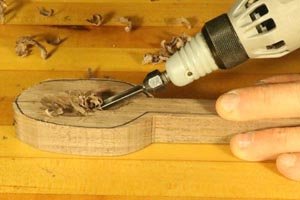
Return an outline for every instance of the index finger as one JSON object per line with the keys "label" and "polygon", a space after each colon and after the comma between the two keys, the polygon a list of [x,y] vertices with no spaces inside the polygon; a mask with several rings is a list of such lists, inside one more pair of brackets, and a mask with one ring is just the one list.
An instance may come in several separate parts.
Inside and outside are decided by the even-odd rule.
{"label": "index finger", "polygon": [[265,84],[252,87],[245,88],[232,91],[223,95],[217,100],[216,107],[218,114],[222,117],[229,120],[243,121],[250,120],[262,119],[275,118],[285,118],[300,117],[300,82],[293,82],[291,83],[269,84]]}

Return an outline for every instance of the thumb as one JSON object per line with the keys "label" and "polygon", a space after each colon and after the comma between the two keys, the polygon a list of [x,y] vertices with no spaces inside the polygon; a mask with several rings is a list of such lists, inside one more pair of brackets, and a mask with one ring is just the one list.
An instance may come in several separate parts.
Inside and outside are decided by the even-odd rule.
{"label": "thumb", "polygon": [[276,163],[278,171],[286,177],[293,180],[298,181],[300,181],[300,153],[289,153],[285,154],[282,154],[277,157]]}

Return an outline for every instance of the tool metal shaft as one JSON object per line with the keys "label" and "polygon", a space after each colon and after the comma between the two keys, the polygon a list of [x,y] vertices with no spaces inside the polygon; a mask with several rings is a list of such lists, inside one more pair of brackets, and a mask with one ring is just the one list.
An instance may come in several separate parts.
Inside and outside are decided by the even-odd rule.
{"label": "tool metal shaft", "polygon": [[104,109],[121,101],[128,98],[138,94],[145,91],[143,90],[145,90],[143,85],[137,85],[133,87],[118,94],[114,96],[108,98],[104,100],[103,105],[102,104],[101,108]]}
{"label": "tool metal shaft", "polygon": [[160,72],[157,70],[150,72],[146,77],[141,85],[137,85],[127,90],[115,95],[105,99],[101,107],[102,109],[106,109],[106,108],[123,100],[136,95],[142,92],[153,92],[163,88],[169,83],[169,80],[167,75],[166,72]]}

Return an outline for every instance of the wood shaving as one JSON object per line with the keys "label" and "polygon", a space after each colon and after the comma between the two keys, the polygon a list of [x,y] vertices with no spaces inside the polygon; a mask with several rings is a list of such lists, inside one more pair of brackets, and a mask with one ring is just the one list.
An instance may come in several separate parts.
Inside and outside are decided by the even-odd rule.
{"label": "wood shaving", "polygon": [[183,47],[187,42],[191,40],[191,37],[185,34],[180,35],[182,36],[171,37],[173,38],[169,41],[164,40],[162,41],[161,42],[161,48],[159,52],[155,53],[149,53],[145,54],[143,59],[142,64],[158,64],[164,62],[166,62],[168,59],[169,58]]}
{"label": "wood shaving", "polygon": [[133,27],[132,21],[129,20],[131,19],[124,17],[120,17],[119,20],[119,22],[125,25],[126,25],[124,29],[126,32],[131,32]]}
{"label": "wood shaving", "polygon": [[177,19],[177,23],[178,23],[184,26],[189,29],[193,28],[192,27],[191,23],[187,18],[181,17]]}
{"label": "wood shaving", "polygon": [[30,55],[31,51],[32,51],[32,47],[36,47],[39,48],[41,56],[43,59],[47,59],[48,57],[48,53],[45,47],[40,43],[33,38],[35,37],[29,36],[22,36],[24,37],[20,37],[16,42],[16,46],[15,49],[16,54],[21,57],[25,57],[29,55]]}
{"label": "wood shaving", "polygon": [[57,45],[61,44],[63,40],[59,37],[48,37],[47,39],[46,37],[46,42],[49,44],[53,45]]}
{"label": "wood shaving", "polygon": [[104,21],[102,16],[99,14],[94,14],[92,17],[92,18],[85,20],[88,22],[95,25],[96,26],[101,26],[103,22]]}
{"label": "wood shaving", "polygon": [[103,98],[94,93],[90,91],[87,92],[80,95],[79,96],[79,105],[85,109],[85,110],[90,111],[94,111],[95,109],[102,110],[101,106],[103,103]]}
{"label": "wood shaving", "polygon": [[5,21],[5,13],[8,6],[6,2],[6,0],[0,0],[0,22],[2,25]]}
{"label": "wood shaving", "polygon": [[54,10],[52,9],[47,10],[46,8],[42,7],[40,8],[38,8],[40,15],[48,17],[50,17],[54,15]]}
{"label": "wood shaving", "polygon": [[70,21],[71,19],[71,17],[69,16],[65,16],[64,19],[66,21]]}
{"label": "wood shaving", "polygon": [[102,98],[104,93],[109,91],[96,92],[90,91],[85,92],[77,91],[68,91],[55,95],[50,95],[46,96],[41,99],[41,104],[43,105],[42,109],[44,109],[47,116],[51,117],[55,117],[63,115],[70,116],[86,116],[88,113],[97,111],[98,110],[102,110],[103,99]]}
{"label": "wood shaving", "polygon": [[3,8],[7,8],[8,6],[6,0],[0,0],[0,3]]}
{"label": "wood shaving", "polygon": [[157,54],[147,53],[146,55],[145,53],[142,64],[158,64],[162,62],[164,62],[169,58],[162,55]]}

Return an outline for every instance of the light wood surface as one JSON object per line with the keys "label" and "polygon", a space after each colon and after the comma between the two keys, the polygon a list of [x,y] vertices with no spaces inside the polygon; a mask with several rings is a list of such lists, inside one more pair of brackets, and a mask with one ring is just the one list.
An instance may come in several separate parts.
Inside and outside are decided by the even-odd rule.
{"label": "light wood surface", "polygon": [[15,120],[17,136],[20,140],[42,150],[69,154],[110,156],[127,154],[144,148],[153,143],[228,143],[231,136],[240,133],[261,129],[276,127],[291,126],[295,126],[300,123],[300,119],[290,119],[268,120],[245,122],[233,122],[224,120],[217,116],[214,107],[214,101],[210,101],[197,99],[169,99],[149,98],[144,93],[132,99],[126,100],[124,104],[118,105],[107,110],[90,113],[86,116],[65,116],[49,117],[42,108],[41,99],[49,95],[56,96],[66,91],[102,91],[109,88],[113,93],[117,93],[127,90],[133,86],[124,82],[105,79],[66,79],[64,80],[51,80],[41,83],[26,90],[18,96],[14,104]]}
{"label": "light wood surface", "polygon": [[[14,134],[14,130],[12,126],[5,127],[0,128],[0,138],[7,137],[0,140],[0,164],[1,180],[0,191],[7,193],[20,193],[59,194],[106,195],[108,199],[114,196],[123,196],[134,199],[143,196],[155,199],[160,196],[175,198],[193,197],[201,199],[257,199],[297,199],[299,183],[287,180],[276,172],[276,168],[273,162],[255,163],[242,162],[232,156],[227,145],[216,145],[154,144],[143,150],[129,155],[118,157],[95,157],[71,156],[40,151],[18,141]],[[80,198],[88,198],[87,195]]]}
{"label": "light wood surface", "polygon": [[[122,28],[112,27],[87,27],[82,30],[77,30],[71,27],[43,26],[24,26],[6,25],[0,27],[0,55],[5,55],[5,59],[0,59],[0,70],[19,71],[19,70],[38,71],[85,71],[89,68],[103,73],[111,71],[126,72],[148,72],[154,69],[164,69],[164,64],[154,65],[142,65],[143,54],[150,52],[155,52],[159,49],[161,41],[165,39],[171,39],[172,36],[179,35],[184,32],[191,35],[197,33],[201,29],[196,27],[190,30],[180,27],[141,27],[130,33],[126,33]],[[251,60],[234,69],[225,72],[221,70],[215,73],[259,74],[299,73],[300,70],[297,66],[300,52],[298,51],[279,59],[263,59]],[[54,53],[46,60],[41,59],[39,51],[34,48],[30,56],[24,58],[16,56],[14,48],[16,41],[19,37],[26,35],[47,35],[58,36],[66,39],[63,43],[56,48],[46,44],[47,50]]]}
{"label": "light wood surface", "polygon": [[[0,192],[9,194],[0,194],[0,199],[26,200],[31,199],[74,199],[86,200],[103,199],[107,200],[126,199],[141,200],[164,199],[214,199],[243,199],[299,199],[299,183],[290,181],[279,175],[274,162],[253,163],[243,162],[232,156],[228,145],[186,144],[153,144],[140,151],[122,157],[93,157],[71,156],[40,151],[21,142],[16,138],[13,123],[12,103],[17,95],[27,88],[44,80],[66,78],[87,78],[87,68],[93,69],[95,77],[108,77],[133,83],[139,83],[147,72],[155,68],[163,69],[163,65],[153,66],[140,66],[143,53],[156,51],[159,47],[160,41],[185,32],[191,35],[200,30],[204,22],[228,10],[234,0],[158,0],[152,1],[146,0],[31,0],[27,5],[18,9],[14,19],[12,11],[8,23],[0,27],[0,167]],[[299,51],[280,59],[250,61],[233,70],[216,72],[184,88],[173,87],[159,95],[159,97],[176,98],[206,98],[213,99],[231,89],[251,85],[263,78],[278,74],[300,72]],[[63,20],[65,13],[61,12],[54,18],[37,17],[37,6],[49,7],[58,8],[66,7],[66,11],[76,10],[69,21],[73,24],[86,24],[85,18],[96,11],[106,15],[107,10],[115,11],[114,20],[120,15],[136,16],[144,19],[138,28],[130,33],[125,33],[122,26],[113,20],[101,27],[86,27],[87,31],[77,31],[69,27],[56,27],[60,24],[68,24]],[[50,34],[68,38],[47,61],[42,60],[35,48],[29,57],[22,59],[14,55],[14,48],[17,37],[30,34]],[[173,25],[166,25],[166,17],[182,16],[195,19],[194,28],[190,30]],[[131,8],[123,10],[126,6]]]}
{"label": "light wood surface", "polygon": [[[4,200],[14,200],[18,199],[27,200],[41,200],[39,199],[48,200],[153,200],[153,197],[144,197],[124,196],[106,196],[86,195],[46,195],[34,194],[36,195],[30,194],[7,194],[3,195],[0,195],[1,199]],[[155,197],[155,200],[231,200],[227,198],[213,198],[183,197]],[[236,198],[236,200],[250,200],[252,199],[244,198]],[[269,200],[271,199],[267,199],[263,198],[265,199],[258,199],[261,200]]]}
{"label": "light wood surface", "polygon": [[[6,24],[16,24],[53,25],[89,25],[85,20],[92,15],[98,13],[102,14],[104,17],[106,25],[120,25],[118,18],[122,16],[126,16],[131,17],[134,24],[138,26],[172,26],[173,24],[169,22],[172,19],[182,17],[191,18],[194,26],[200,26],[206,21],[227,10],[234,0],[229,0],[213,2],[209,0],[195,1],[197,0],[179,1],[149,1],[144,0],[140,1],[135,0],[131,1],[124,1],[120,0],[112,1],[107,0],[103,1],[90,0],[86,1],[71,1],[51,0],[47,1],[17,0],[9,0],[7,1],[12,2],[10,6],[11,12],[6,15]],[[55,10],[54,16],[50,17],[46,17],[39,15],[38,8],[42,7]],[[206,9],[209,7],[214,7],[214,9]],[[72,6],[68,6],[71,2]]]}

